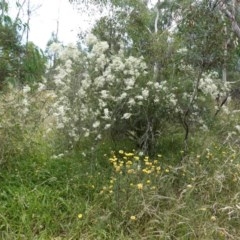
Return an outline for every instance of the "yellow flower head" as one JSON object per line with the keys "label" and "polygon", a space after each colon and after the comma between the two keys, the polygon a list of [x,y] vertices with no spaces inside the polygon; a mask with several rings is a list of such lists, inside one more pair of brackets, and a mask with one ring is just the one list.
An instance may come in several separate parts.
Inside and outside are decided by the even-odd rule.
{"label": "yellow flower head", "polygon": [[132,165],[133,164],[132,161],[130,161],[130,160],[126,162],[126,165]]}
{"label": "yellow flower head", "polygon": [[215,216],[211,216],[211,221],[216,221],[216,217]]}
{"label": "yellow flower head", "polygon": [[121,170],[121,166],[116,166],[115,169],[116,172],[120,172]]}
{"label": "yellow flower head", "polygon": [[134,173],[134,170],[132,169],[128,169],[127,173],[130,174]]}
{"label": "yellow flower head", "polygon": [[130,157],[134,156],[134,153],[125,153],[125,156]]}
{"label": "yellow flower head", "polygon": [[78,214],[78,218],[81,219],[83,218],[83,215],[82,214]]}
{"label": "yellow flower head", "polygon": [[143,184],[142,183],[138,183],[140,184],[137,184],[137,188],[140,190],[144,189],[143,188]]}
{"label": "yellow flower head", "polygon": [[136,221],[136,216],[131,216],[130,219],[132,221]]}

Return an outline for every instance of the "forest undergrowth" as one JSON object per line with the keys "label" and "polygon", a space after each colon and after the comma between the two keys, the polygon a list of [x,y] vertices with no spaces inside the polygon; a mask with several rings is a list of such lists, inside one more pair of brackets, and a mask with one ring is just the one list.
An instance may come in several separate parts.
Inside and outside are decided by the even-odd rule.
{"label": "forest undergrowth", "polygon": [[32,139],[34,134],[33,146],[27,148],[24,142],[18,144],[18,152],[11,151],[4,156],[10,159],[7,163],[2,163],[0,175],[1,180],[0,207],[0,238],[5,240],[22,239],[77,239],[204,239],[240,239],[239,225],[240,203],[239,185],[240,175],[239,141],[236,135],[227,136],[225,130],[229,127],[224,115],[219,114],[219,125],[213,130],[205,133],[196,130],[190,137],[187,150],[183,140],[184,133],[182,129],[173,129],[174,134],[164,136],[158,143],[156,154],[149,156],[145,155],[130,142],[124,140],[112,141],[106,136],[96,144],[92,145],[93,141],[89,139],[84,141],[73,149],[63,154],[54,154],[52,143],[55,134],[48,135],[47,141],[39,132],[24,133],[25,139],[29,133]]}

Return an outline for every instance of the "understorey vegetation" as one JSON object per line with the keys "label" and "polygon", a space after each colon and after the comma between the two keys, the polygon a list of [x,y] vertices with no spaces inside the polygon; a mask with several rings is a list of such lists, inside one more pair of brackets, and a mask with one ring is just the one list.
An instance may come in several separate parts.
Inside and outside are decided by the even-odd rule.
{"label": "understorey vegetation", "polygon": [[79,1],[71,1],[75,7],[91,12],[92,3],[101,12],[105,9],[109,13],[97,20],[90,32],[80,34],[79,43],[64,45],[56,38],[51,39],[44,53],[32,43],[23,44],[20,40],[22,21],[13,21],[8,15],[8,3],[0,0],[2,14],[0,27],[11,36],[9,43],[3,34],[0,38],[0,61],[4,73],[1,77],[0,108],[0,238],[5,240],[22,239],[49,239],[53,240],[90,239],[240,239],[239,221],[240,211],[240,153],[239,66],[238,1],[155,1]]}

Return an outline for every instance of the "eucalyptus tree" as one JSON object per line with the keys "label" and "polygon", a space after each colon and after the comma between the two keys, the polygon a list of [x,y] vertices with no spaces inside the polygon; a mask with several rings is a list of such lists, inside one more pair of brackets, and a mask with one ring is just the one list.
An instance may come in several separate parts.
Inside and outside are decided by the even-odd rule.
{"label": "eucalyptus tree", "polygon": [[107,9],[108,14],[97,21],[93,29],[93,33],[99,37],[100,39],[108,42],[113,51],[119,49],[119,44],[120,42],[124,43],[126,55],[143,56],[157,81],[164,79],[167,71],[165,67],[168,65],[168,61],[171,62],[173,47],[169,40],[171,33],[171,28],[178,11],[178,5],[173,1],[158,1],[154,4],[150,4],[151,1],[127,0],[112,0],[107,1],[95,0],[89,1],[73,0],[72,2],[79,5],[84,4],[87,6],[94,3],[101,9]]}
{"label": "eucalyptus tree", "polygon": [[[201,101],[202,93],[201,84],[205,78],[208,82],[208,88],[211,89],[212,79],[217,84],[224,88],[225,88],[227,80],[227,72],[236,66],[236,47],[235,40],[236,38],[231,30],[230,22],[218,8],[219,1],[186,1],[179,3],[182,7],[181,15],[179,17],[175,38],[179,43],[181,47],[178,52],[181,64],[177,64],[180,66],[185,65],[183,76],[181,77],[182,85],[191,95],[181,118],[185,129],[185,140],[187,140],[189,130],[192,120],[192,115],[194,112],[194,106],[197,105],[201,106],[200,112],[204,112],[207,108],[210,114],[212,110],[205,103],[205,107]],[[214,98],[216,98],[217,110],[216,114],[222,106],[226,102],[228,95],[226,92],[222,93],[209,94]],[[211,77],[207,77],[215,73],[222,79],[222,83]],[[205,120],[213,119],[213,115],[205,114]],[[210,100],[206,101],[209,105],[213,104]]]}
{"label": "eucalyptus tree", "polygon": [[[216,70],[217,68],[222,70],[223,66],[229,63],[229,58],[233,56],[233,51],[236,47],[233,42],[236,40],[233,34],[234,32],[236,37],[240,37],[239,18],[239,1],[233,0],[201,0],[197,1],[189,0],[155,0],[153,5],[149,4],[153,1],[143,0],[90,0],[86,1],[80,0],[69,0],[71,2],[79,4],[95,4],[103,9],[104,7],[110,9],[111,15],[103,18],[94,26],[94,33],[102,36],[103,40],[106,40],[106,33],[108,32],[108,41],[112,38],[116,43],[120,40],[124,40],[130,54],[139,55],[143,55],[148,63],[152,62],[155,66],[155,71],[160,71],[164,69],[163,65],[166,66],[166,60],[173,57],[172,52],[172,42],[178,43],[188,49],[188,62],[195,66],[200,64],[204,71],[212,69]],[[174,30],[178,34],[173,34]]]}

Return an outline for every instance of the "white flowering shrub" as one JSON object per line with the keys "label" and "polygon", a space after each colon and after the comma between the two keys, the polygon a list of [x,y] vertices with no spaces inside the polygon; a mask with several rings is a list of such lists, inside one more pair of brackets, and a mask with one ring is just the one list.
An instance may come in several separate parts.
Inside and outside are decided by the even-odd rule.
{"label": "white flowering shrub", "polygon": [[222,81],[219,77],[218,73],[214,72],[210,72],[208,73],[204,73],[201,78],[199,84],[199,88],[205,96],[209,95],[212,99],[222,98],[222,97],[226,96],[227,93],[230,92],[230,87],[228,82],[222,82]]}
{"label": "white flowering shrub", "polygon": [[[200,92],[198,98],[198,108],[202,108],[201,119],[199,122],[202,126],[200,127],[204,130],[208,130],[207,122],[208,122],[210,117],[213,121],[214,120],[213,115],[216,115],[220,110],[226,114],[229,114],[230,109],[229,108],[229,103],[231,99],[229,95],[230,89],[230,84],[227,82],[223,82],[221,78],[219,77],[218,73],[212,71],[210,72],[203,73],[201,78],[200,79],[198,89]],[[210,113],[211,115],[208,114]]]}
{"label": "white flowering shrub", "polygon": [[[87,39],[88,51],[81,51],[75,46],[58,46],[55,44],[49,48],[58,59],[59,63],[55,70],[55,74],[53,80],[55,85],[56,101],[53,105],[54,116],[57,123],[56,127],[67,136],[69,145],[72,146],[84,137],[92,136],[95,140],[101,139],[102,135],[109,134],[116,139],[119,137],[128,137],[134,140],[145,152],[151,150],[155,143],[157,135],[161,133],[165,127],[165,123],[173,120],[173,123],[182,122],[180,116],[185,114],[185,110],[189,107],[190,113],[187,120],[190,124],[198,124],[205,132],[208,128],[206,121],[211,113],[216,96],[225,96],[227,89],[226,85],[220,83],[218,76],[214,73],[205,73],[201,75],[197,90],[199,93],[194,96],[194,89],[196,84],[194,76],[197,74],[192,67],[183,65],[180,68],[181,74],[172,82],[168,80],[159,82],[153,79],[152,74],[148,72],[147,64],[144,61],[143,57],[126,56],[122,45],[118,52],[113,54],[107,42],[100,41],[93,35],[89,35]],[[188,80],[184,82],[186,75]],[[207,117],[203,117],[204,113]]]}
{"label": "white flowering shrub", "polygon": [[65,132],[68,136],[71,144],[79,140],[83,137],[94,136],[95,139],[100,139],[105,132],[111,133],[112,137],[125,136],[131,136],[145,151],[154,143],[156,134],[161,130],[162,124],[171,114],[179,111],[176,97],[173,91],[170,91],[167,81],[155,82],[151,79],[150,75],[147,70],[147,66],[142,57],[138,58],[131,56],[124,56],[123,45],[118,53],[112,55],[107,42],[100,42],[94,35],[90,35],[87,40],[90,51],[85,54],[72,46],[61,49],[53,47],[58,50],[55,54],[59,56],[61,64],[56,69],[57,73],[54,78],[56,88],[57,100],[54,106],[55,111],[54,115],[57,121],[57,128]]}

